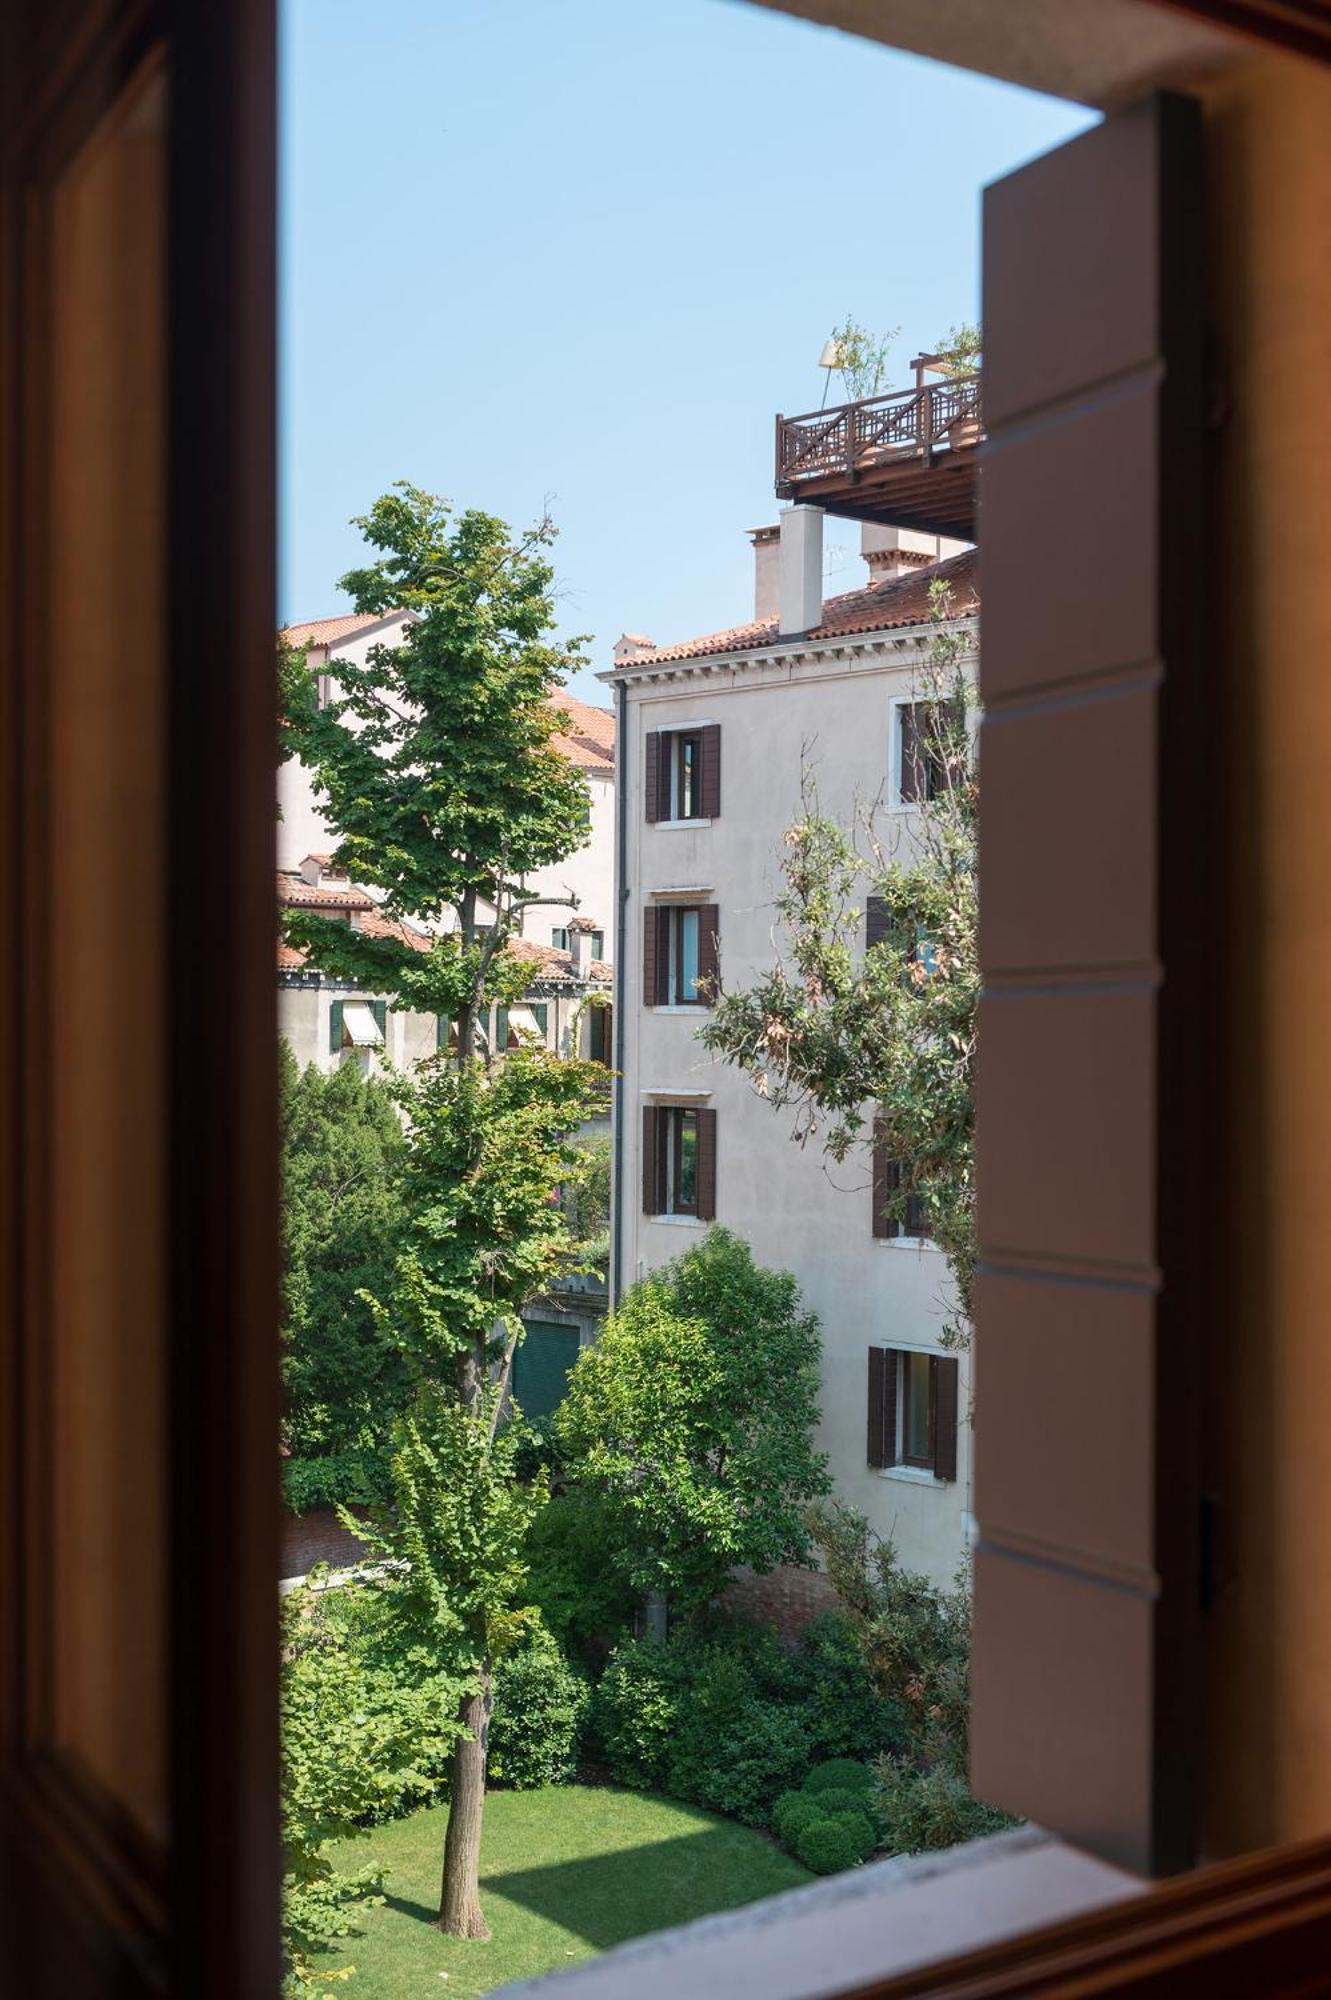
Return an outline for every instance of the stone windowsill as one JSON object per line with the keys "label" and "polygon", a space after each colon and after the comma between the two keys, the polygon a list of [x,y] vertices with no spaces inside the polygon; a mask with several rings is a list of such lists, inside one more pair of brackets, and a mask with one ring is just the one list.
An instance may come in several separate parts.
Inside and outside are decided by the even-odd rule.
{"label": "stone windowsill", "polygon": [[749,1906],[625,1944],[581,1965],[507,1987],[511,2000],[539,1993],[560,2000],[677,2000],[831,2000],[876,1978],[898,1977],[929,1964],[1138,1895],[1146,1885],[1139,1878],[1073,1848],[1029,1825],[987,1837],[945,1852],[877,1862]]}

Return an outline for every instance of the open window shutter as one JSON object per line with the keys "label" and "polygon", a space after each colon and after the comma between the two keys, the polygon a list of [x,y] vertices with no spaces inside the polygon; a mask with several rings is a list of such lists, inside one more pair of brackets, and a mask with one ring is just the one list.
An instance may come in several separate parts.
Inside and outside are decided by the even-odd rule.
{"label": "open window shutter", "polygon": [[700,817],[716,820],[721,815],[721,730],[719,725],[707,725],[698,732],[701,763],[700,790]]}
{"label": "open window shutter", "polygon": [[933,1358],[934,1390],[934,1474],[940,1480],[955,1482],[957,1475],[957,1453],[959,1386],[959,1362],[955,1356],[941,1355]]}
{"label": "open window shutter", "polygon": [[663,810],[661,779],[662,755],[661,749],[663,738],[659,731],[648,731],[645,736],[644,803],[645,818],[647,822],[655,822],[668,815]]}
{"label": "open window shutter", "polygon": [[891,926],[889,901],[881,896],[871,895],[866,900],[866,949],[884,942],[889,937]]}
{"label": "open window shutter", "polygon": [[914,802],[922,798],[924,770],[917,703],[904,703],[897,710],[899,733],[899,797],[904,802]]}
{"label": "open window shutter", "polygon": [[372,1002],[372,1013],[381,1036],[386,1035],[387,1005],[386,1000],[377,1000]]}
{"label": "open window shutter", "polygon": [[895,1350],[873,1345],[868,1351],[867,1414],[867,1464],[874,1469],[883,1469],[897,1462],[896,1443],[896,1412],[898,1376],[898,1357]]}
{"label": "open window shutter", "polygon": [[642,1206],[644,1215],[653,1216],[661,1212],[659,1184],[659,1129],[660,1111],[655,1105],[644,1105],[642,1113]]}
{"label": "open window shutter", "polygon": [[1205,376],[1198,215],[1206,212],[1197,106],[1161,96],[1130,108],[988,189],[984,217],[985,443],[980,475],[984,807],[980,831],[982,995],[977,1080],[978,1275],[972,1780],[978,1795],[1144,1874],[1180,1869],[1195,1859],[1200,1612],[1199,1331],[1206,1322],[1200,1172],[1177,1170],[1178,1151],[1206,1129],[1207,910],[1205,777],[1208,696],[1202,654]]}
{"label": "open window shutter", "polygon": [[343,1001],[339,999],[331,1002],[329,1016],[329,1052],[335,1054],[341,1051],[343,1044]]}
{"label": "open window shutter", "polygon": [[449,1015],[439,1012],[436,1016],[436,1051],[445,1049],[448,1044],[450,1025]]}
{"label": "open window shutter", "polygon": [[875,1238],[888,1239],[899,1233],[899,1227],[887,1212],[887,1203],[895,1185],[894,1164],[891,1158],[882,1120],[875,1120],[871,1159],[872,1165],[871,1193],[872,1205],[872,1233]]}
{"label": "open window shutter", "polygon": [[[279,1315],[273,879],[274,674],[275,41],[272,5],[170,7],[133,0],[8,0],[0,10],[0,207],[5,303],[0,358],[0,822],[4,827],[9,1022],[0,1055],[0,1727],[0,1988],[25,2000],[276,1995],[279,1990]],[[78,1011],[95,1002],[102,1033],[77,1034]],[[188,878],[227,883],[217,898],[188,893]],[[107,898],[109,879],[134,883],[132,896]]]}
{"label": "open window shutter", "polygon": [[699,913],[699,933],[698,956],[699,998],[710,1004],[715,1000],[717,983],[719,979],[719,905],[701,906]]}
{"label": "open window shutter", "polygon": [[663,906],[648,903],[643,905],[643,976],[642,999],[645,1006],[660,1005],[664,955],[661,950]]}
{"label": "open window shutter", "polygon": [[716,1139],[717,1113],[709,1108],[703,1108],[697,1112],[697,1202],[696,1211],[699,1219],[707,1221],[714,1219],[716,1211]]}

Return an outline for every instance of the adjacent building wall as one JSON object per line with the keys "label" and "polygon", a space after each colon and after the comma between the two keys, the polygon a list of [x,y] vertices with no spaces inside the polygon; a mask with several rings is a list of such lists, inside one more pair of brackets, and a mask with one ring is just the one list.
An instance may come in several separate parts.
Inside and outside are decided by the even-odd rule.
{"label": "adjacent building wall", "polygon": [[577,898],[577,911],[564,906],[529,910],[524,921],[524,935],[539,943],[549,944],[553,928],[566,926],[573,915],[590,920],[605,936],[605,958],[613,955],[614,921],[615,791],[613,769],[583,771],[590,795],[590,833],[585,845],[565,860],[529,874],[524,880],[527,891],[562,901],[571,891]]}
{"label": "adjacent building wall", "polygon": [[[624,1154],[619,1166],[623,1284],[666,1262],[700,1239],[706,1224],[642,1214],[641,1108],[645,1091],[706,1090],[717,1115],[717,1220],[747,1238],[761,1263],[793,1271],[823,1328],[821,1445],[830,1455],[837,1493],[895,1543],[904,1562],[950,1583],[967,1545],[970,1446],[968,1356],[962,1356],[958,1480],[945,1484],[904,1466],[878,1472],[866,1464],[868,1349],[873,1344],[936,1350],[947,1314],[947,1273],[940,1252],[873,1237],[868,1150],[837,1167],[825,1161],[816,1140],[803,1149],[792,1143],[793,1114],[774,1111],[739,1072],[717,1064],[695,1040],[695,1009],[643,1008],[641,985],[643,912],[653,891],[693,886],[719,906],[721,976],[727,986],[742,987],[771,963],[783,833],[799,810],[802,760],[816,780],[821,803],[844,820],[883,792],[887,781],[892,699],[918,692],[924,644],[918,634],[772,658],[743,670],[722,665],[685,678],[627,681],[627,937],[620,994],[625,1013]],[[643,821],[645,732],[695,722],[721,726],[721,815],[708,826],[676,827]],[[888,809],[879,816],[887,844],[909,848],[911,815]]]}

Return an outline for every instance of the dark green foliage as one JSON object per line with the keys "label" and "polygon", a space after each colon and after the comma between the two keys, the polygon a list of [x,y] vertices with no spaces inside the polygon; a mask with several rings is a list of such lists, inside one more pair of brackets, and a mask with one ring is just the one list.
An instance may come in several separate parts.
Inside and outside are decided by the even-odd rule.
{"label": "dark green foliage", "polygon": [[893,1709],[876,1689],[852,1624],[841,1612],[820,1614],[804,1631],[790,1665],[800,1690],[805,1721],[820,1757],[872,1761],[885,1751],[899,1747],[903,1737]]}
{"label": "dark green foliage", "polygon": [[876,1834],[867,1817],[862,1814],[851,1811],[812,1820],[799,1831],[795,1843],[796,1854],[814,1873],[829,1874],[843,1871],[867,1859],[876,1846]]}
{"label": "dark green foliage", "polygon": [[964,1778],[939,1766],[925,1770],[889,1758],[882,1761],[875,1806],[884,1831],[884,1843],[892,1853],[909,1853],[946,1848],[1014,1824],[1010,1817],[974,1798]]}
{"label": "dark green foliage", "polygon": [[810,1744],[797,1707],[762,1696],[747,1663],[734,1653],[716,1647],[704,1649],[690,1678],[687,1699],[680,1702],[667,1767],[666,1788],[671,1794],[755,1825],[767,1825],[775,1798],[796,1781],[809,1762]]}
{"label": "dark green foliage", "polygon": [[826,1808],[816,1794],[804,1789],[786,1791],[776,1801],[772,1811],[771,1824],[778,1837],[785,1845],[793,1850],[800,1833],[816,1819],[826,1816]]}
{"label": "dark green foliage", "polygon": [[858,1786],[810,1788],[806,1779],[806,1794],[813,1799],[824,1814],[832,1816],[848,1812],[859,1813],[872,1820],[874,1816],[871,1802],[874,1782],[872,1773],[866,1772],[867,1786]]}
{"label": "dark green foliage", "polygon": [[395,1248],[405,1141],[387,1086],[345,1065],[325,1076],[312,1066],[301,1073],[284,1042],[279,1047],[282,1122],[283,1342],[285,1475],[288,1504],[297,1512],[316,1506],[373,1501],[387,1492],[390,1430],[410,1391],[405,1364],[396,1344],[378,1324],[361,1291],[381,1296],[390,1282]]}
{"label": "dark green foliage", "polygon": [[680,1606],[701,1606],[720,1591],[733,1565],[747,1563],[759,1572],[808,1558],[807,1502],[828,1489],[825,1457],[811,1445],[817,1414],[820,1345],[817,1319],[803,1310],[794,1278],[756,1266],[746,1243],[722,1228],[713,1228],[700,1246],[632,1287],[595,1344],[582,1351],[556,1418],[556,1431],[570,1479],[605,1498],[611,1529],[606,1551],[635,1592],[660,1591]]}
{"label": "dark green foliage", "polygon": [[644,1639],[628,1641],[616,1649],[593,1695],[589,1720],[594,1744],[615,1782],[636,1789],[663,1789],[682,1703],[687,1693],[687,1667],[682,1649]]}
{"label": "dark green foliage", "polygon": [[[611,1528],[605,1503],[596,1494],[577,1487],[555,1495],[534,1522],[528,1536],[528,1596],[541,1612],[547,1626],[569,1653],[594,1667],[604,1661],[611,1648],[632,1630],[638,1599],[619,1566],[606,1560]],[[533,1457],[533,1468],[543,1460]]]}
{"label": "dark green foliage", "polygon": [[494,1706],[489,1739],[488,1776],[491,1781],[515,1790],[568,1782],[575,1772],[579,1742],[588,1702],[587,1682],[566,1663],[553,1637],[538,1623],[529,1626],[516,1647],[497,1660],[494,1671]]}
{"label": "dark green foliage", "polygon": [[804,1782],[805,1789],[813,1793],[829,1791],[848,1792],[853,1795],[866,1796],[873,1790],[875,1781],[874,1773],[870,1767],[857,1761],[844,1758],[834,1758],[813,1767]]}

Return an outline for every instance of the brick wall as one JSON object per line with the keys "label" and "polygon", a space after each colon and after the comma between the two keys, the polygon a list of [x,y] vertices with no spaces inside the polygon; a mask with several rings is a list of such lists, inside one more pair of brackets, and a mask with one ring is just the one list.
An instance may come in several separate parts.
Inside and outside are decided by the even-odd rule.
{"label": "brick wall", "polygon": [[335,1567],[345,1567],[361,1559],[365,1553],[364,1546],[357,1537],[344,1528],[333,1509],[316,1509],[299,1516],[288,1514],[283,1517],[280,1578],[284,1581],[305,1575],[316,1563],[327,1563]]}
{"label": "brick wall", "polygon": [[782,1640],[795,1640],[814,1617],[836,1607],[837,1599],[826,1577],[821,1572],[783,1565],[761,1577],[744,1567],[736,1570],[721,1600],[723,1608],[760,1623],[774,1625]]}

